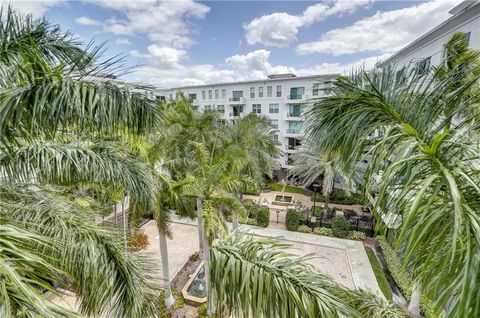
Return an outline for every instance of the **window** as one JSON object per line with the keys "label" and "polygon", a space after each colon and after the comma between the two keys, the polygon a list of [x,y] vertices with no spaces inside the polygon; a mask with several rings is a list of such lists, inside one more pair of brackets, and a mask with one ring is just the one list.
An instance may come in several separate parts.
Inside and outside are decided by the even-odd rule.
{"label": "window", "polygon": [[313,86],[312,91],[312,95],[314,96],[318,96],[320,91],[320,83],[314,83]]}
{"label": "window", "polygon": [[205,100],[206,98],[206,92],[204,91],[202,91],[202,100]]}
{"label": "window", "polygon": [[290,94],[288,97],[288,99],[302,99],[304,94],[304,87],[294,87],[290,88]]}
{"label": "window", "polygon": [[209,90],[208,93],[208,99],[211,100],[212,98],[212,90]]}
{"label": "window", "polygon": [[240,100],[243,96],[243,91],[232,91],[232,99],[231,97],[230,101],[240,101]]}
{"label": "window", "polygon": [[226,89],[222,89],[222,99],[226,99]]}
{"label": "window", "polygon": [[217,99],[218,101],[219,97],[219,91],[217,88],[215,91],[215,99]]}
{"label": "window", "polygon": [[267,97],[272,97],[272,86],[267,86]]}
{"label": "window", "polygon": [[278,136],[279,135],[275,134],[274,133],[273,138],[275,141],[278,141]]}
{"label": "window", "polygon": [[169,95],[169,99],[173,99],[173,94],[171,92]]}
{"label": "window", "polygon": [[255,98],[255,87],[251,87],[250,90],[250,98]]}
{"label": "window", "polygon": [[261,112],[261,104],[252,104],[252,112],[255,113],[260,114]]}
{"label": "window", "polygon": [[197,99],[197,94],[192,93],[187,96],[189,96],[189,100],[192,101]]}
{"label": "window", "polygon": [[258,96],[259,98],[263,98],[263,87],[258,87]]}
{"label": "window", "polygon": [[269,113],[279,113],[279,104],[277,103],[273,104],[269,104]]}
{"label": "window", "polygon": [[419,75],[423,75],[429,72],[430,68],[430,63],[431,57],[429,57],[416,62],[414,69],[415,74]]}
{"label": "window", "polygon": [[273,129],[278,129],[279,125],[277,124],[279,124],[279,120],[273,119],[271,120],[270,121],[272,125]]}
{"label": "window", "polygon": [[282,88],[279,84],[277,87],[276,85],[276,97],[281,97],[282,95]]}
{"label": "window", "polygon": [[225,106],[223,105],[217,105],[217,111],[220,113],[225,113]]}
{"label": "window", "polygon": [[205,105],[204,108],[205,111],[211,111],[212,109],[211,105]]}

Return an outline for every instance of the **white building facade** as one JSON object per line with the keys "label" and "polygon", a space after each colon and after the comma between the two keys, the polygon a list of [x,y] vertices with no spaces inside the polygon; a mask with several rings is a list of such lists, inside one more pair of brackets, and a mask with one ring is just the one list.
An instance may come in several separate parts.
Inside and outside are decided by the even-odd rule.
{"label": "white building facade", "polygon": [[304,124],[303,114],[306,104],[310,99],[325,96],[332,82],[339,74],[332,74],[296,77],[294,74],[269,75],[265,80],[224,83],[173,88],[164,92],[167,99],[175,98],[176,93],[181,92],[192,100],[193,107],[199,111],[214,110],[219,112],[225,120],[233,120],[243,117],[252,112],[267,117],[276,129],[275,138],[279,141],[282,154],[279,162],[283,168],[290,168],[292,164],[292,154],[298,151],[304,132],[303,122]]}
{"label": "white building facade", "polygon": [[378,64],[382,67],[394,66],[397,72],[408,72],[412,71],[419,72],[427,72],[431,67],[440,65],[445,58],[445,45],[450,39],[455,32],[462,32],[466,33],[470,49],[480,49],[480,1],[464,1],[449,11],[451,17],[434,28],[384,61]]}

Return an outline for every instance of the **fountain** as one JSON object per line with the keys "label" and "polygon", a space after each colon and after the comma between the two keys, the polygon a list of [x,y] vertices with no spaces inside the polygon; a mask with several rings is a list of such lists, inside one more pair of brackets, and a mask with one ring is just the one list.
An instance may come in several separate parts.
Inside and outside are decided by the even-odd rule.
{"label": "fountain", "polygon": [[205,271],[204,262],[201,262],[186,284],[182,290],[182,293],[186,303],[192,306],[199,306],[207,301],[206,287],[205,276]]}
{"label": "fountain", "polygon": [[272,205],[287,206],[292,202],[292,196],[278,195],[277,196],[276,194],[275,199],[272,203]]}

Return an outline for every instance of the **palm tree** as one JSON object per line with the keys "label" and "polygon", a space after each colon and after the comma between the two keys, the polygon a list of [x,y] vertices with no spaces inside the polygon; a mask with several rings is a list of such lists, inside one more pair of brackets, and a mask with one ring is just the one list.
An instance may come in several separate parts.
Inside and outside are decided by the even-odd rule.
{"label": "palm tree", "polygon": [[323,177],[323,184],[322,191],[324,198],[324,207],[328,208],[329,199],[330,195],[334,188],[335,180],[339,180],[348,185],[350,182],[344,173],[341,165],[339,156],[332,152],[326,153],[315,147],[304,147],[300,152],[294,155],[294,166],[290,171],[291,174],[299,177],[305,185],[309,185]]}
{"label": "palm tree", "polygon": [[328,277],[317,272],[306,261],[313,256],[296,257],[283,251],[289,246],[270,239],[259,239],[245,233],[235,231],[225,237],[216,241],[210,251],[211,266],[210,271],[212,286],[217,301],[216,316],[229,317],[380,317],[408,317],[408,315],[395,305],[365,291],[352,291],[335,283]]}
{"label": "palm tree", "polygon": [[[345,169],[351,173],[365,150],[367,137],[379,130],[384,132],[384,137],[373,141],[372,157],[365,175],[366,192],[372,190],[372,180],[375,175],[380,176],[379,192],[373,211],[384,220],[397,219],[400,225],[395,242],[398,249],[402,251],[404,268],[408,268],[425,296],[436,301],[439,307],[445,306],[449,317],[472,317],[480,315],[480,300],[474,286],[480,285],[480,271],[478,260],[480,253],[480,198],[478,159],[479,150],[478,135],[480,127],[477,117],[480,98],[478,75],[463,78],[461,70],[475,64],[467,57],[441,78],[430,76],[412,76],[406,83],[398,81],[391,70],[368,72],[361,71],[350,78],[338,78],[332,95],[316,100],[307,117],[308,141],[324,149],[338,151]],[[445,105],[454,105],[451,116],[445,116]]]}
{"label": "palm tree", "polygon": [[79,41],[45,20],[34,20],[29,16],[21,16],[8,9],[0,14],[0,172],[2,180],[0,184],[0,232],[2,287],[0,291],[0,317],[18,316],[69,317],[78,315],[49,302],[37,287],[56,293],[51,282],[61,282],[79,296],[81,313],[87,315],[105,315],[116,317],[156,316],[157,289],[150,284],[150,276],[154,274],[152,264],[141,256],[124,250],[122,234],[114,229],[101,227],[92,221],[92,211],[64,198],[63,193],[73,187],[79,188],[93,184],[125,190],[129,194],[132,210],[139,212],[149,210],[155,202],[155,184],[148,167],[123,148],[119,139],[126,135],[138,136],[155,127],[159,121],[159,108],[154,102],[106,82],[92,82],[89,78],[116,67],[112,60],[102,63],[97,63],[103,48],[90,45],[85,51]]}
{"label": "palm tree", "polygon": [[[237,154],[243,167],[239,168],[243,174],[248,176],[260,186],[263,182],[265,175],[271,177],[272,170],[278,165],[274,160],[279,154],[278,142],[273,139],[274,130],[269,120],[265,117],[257,116],[254,112],[234,122],[226,131],[228,133],[225,146],[225,151]],[[232,224],[234,229],[238,227],[238,219],[236,215],[232,215]],[[239,194],[239,199],[242,200],[242,189]]]}

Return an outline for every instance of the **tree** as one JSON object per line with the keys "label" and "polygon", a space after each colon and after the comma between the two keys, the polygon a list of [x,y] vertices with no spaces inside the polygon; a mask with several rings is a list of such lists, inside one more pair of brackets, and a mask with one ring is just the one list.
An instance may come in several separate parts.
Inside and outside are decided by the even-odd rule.
{"label": "tree", "polygon": [[309,185],[322,178],[323,183],[322,192],[325,199],[324,207],[328,208],[329,199],[330,195],[334,188],[335,180],[340,180],[347,184],[351,183],[345,175],[342,168],[339,156],[333,152],[326,153],[315,147],[305,147],[298,153],[293,156],[294,166],[290,171],[290,173],[300,178],[305,185]]}
{"label": "tree", "polygon": [[[368,136],[378,130],[384,131],[384,138],[373,140],[372,157],[365,175],[366,192],[372,191],[374,175],[379,182],[379,191],[373,212],[385,220],[397,220],[400,225],[395,243],[398,249],[403,252],[404,267],[409,269],[425,296],[436,301],[439,307],[448,305],[448,317],[480,316],[480,300],[474,286],[480,285],[480,269],[478,265],[478,256],[480,252],[480,230],[478,226],[480,219],[480,176],[478,166],[478,133],[480,126],[473,109],[479,105],[480,97],[478,75],[463,79],[461,70],[473,61],[467,59],[462,61],[442,77],[412,75],[406,82],[397,81],[392,70],[367,72],[361,71],[349,78],[343,77],[337,79],[332,95],[317,100],[307,114],[308,141],[325,149],[338,151],[343,164],[350,174],[366,149]],[[455,105],[450,116],[445,116],[445,105]]]}
{"label": "tree", "polygon": [[[233,124],[228,126],[226,142],[225,146],[225,151],[237,154],[238,158],[241,158],[240,163],[244,166],[239,168],[242,174],[246,175],[256,182],[258,186],[262,185],[265,175],[271,176],[272,171],[277,165],[274,159],[279,155],[278,143],[273,139],[274,130],[271,124],[267,118],[258,116],[254,112],[240,119],[234,121]],[[234,229],[238,227],[238,219],[236,215],[233,215],[232,222]],[[242,200],[242,189],[239,195],[239,199]]]}
{"label": "tree", "polygon": [[313,256],[296,257],[283,251],[289,246],[271,239],[259,238],[253,238],[248,234],[236,231],[215,242],[210,252],[211,264],[210,268],[211,282],[217,301],[216,316],[241,317],[389,317],[408,317],[408,315],[395,305],[365,291],[352,291],[333,282],[330,278],[315,271],[306,261]]}
{"label": "tree", "polygon": [[21,16],[6,8],[0,14],[0,172],[2,179],[0,186],[0,250],[0,269],[2,280],[0,291],[0,317],[20,316],[69,317],[79,315],[51,303],[44,297],[39,288],[55,292],[52,282],[62,283],[79,296],[81,313],[87,315],[107,315],[111,317],[157,316],[156,300],[159,292],[149,281],[155,272],[151,263],[139,255],[124,250],[122,234],[114,229],[101,227],[93,222],[93,211],[65,198],[64,193],[72,188],[87,187],[92,184],[126,190],[130,198],[132,210],[139,212],[149,210],[153,205],[155,198],[154,182],[147,166],[138,160],[122,147],[122,138],[126,136],[140,136],[157,125],[159,121],[159,109],[157,104],[139,95],[106,82],[90,81],[93,76],[116,67],[115,61],[98,62],[103,46],[87,46],[86,50],[81,48],[81,42],[46,20],[34,20],[29,16]]}

